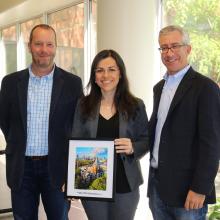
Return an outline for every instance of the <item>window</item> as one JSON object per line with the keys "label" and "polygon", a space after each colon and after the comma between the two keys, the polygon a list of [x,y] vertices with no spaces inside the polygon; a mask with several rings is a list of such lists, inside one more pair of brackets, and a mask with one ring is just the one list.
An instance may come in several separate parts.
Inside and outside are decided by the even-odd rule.
{"label": "window", "polygon": [[39,18],[32,19],[25,22],[21,23],[20,29],[21,31],[20,35],[19,44],[20,51],[19,51],[21,56],[20,57],[24,60],[21,60],[21,69],[22,69],[28,66],[32,61],[31,54],[29,53],[28,46],[30,32],[33,27],[38,24],[43,23],[43,17],[39,17]]}
{"label": "window", "polygon": [[4,50],[2,51],[3,56],[1,59],[2,65],[6,67],[5,68],[3,71],[4,74],[9,73],[11,73],[17,70],[17,49],[16,30],[16,26],[14,25],[12,26],[11,26],[2,30],[2,37],[3,47],[0,49]]}
{"label": "window", "polygon": [[67,70],[68,71],[80,76],[83,81],[84,67],[84,5],[83,3],[49,14],[48,19],[48,24],[52,26],[55,30],[57,34],[57,51],[55,60],[57,65]]}
{"label": "window", "polygon": [[92,37],[91,35],[91,40],[93,44],[94,45],[90,48],[93,50],[92,53],[93,54],[95,55],[96,51],[96,47],[95,43],[97,42],[97,34],[96,36],[97,30],[97,22],[96,24],[97,18],[97,0],[93,0],[92,3],[92,11],[91,15],[92,15],[91,19],[91,23],[92,27],[90,28],[92,28],[91,33]]}
{"label": "window", "polygon": [[162,0],[163,6],[163,15],[162,19],[163,23],[162,25],[165,26],[171,24],[176,24],[181,26],[185,28],[189,31],[190,36],[192,45],[192,52],[190,57],[192,66],[197,70],[203,74],[211,78],[218,83],[220,87],[220,25],[220,7],[219,0],[208,1],[206,0],[185,0],[181,1],[177,0]]}
{"label": "window", "polygon": [[36,25],[42,23],[47,23],[55,29],[57,36],[57,51],[55,59],[55,63],[60,67],[81,77],[84,82],[84,85],[88,83],[90,72],[91,60],[96,52],[96,0],[85,0],[77,4],[49,13],[45,12],[41,15],[37,17],[29,19],[23,22],[18,22],[14,25],[0,29],[0,80],[7,74],[23,69],[29,66],[32,61],[31,54],[29,53],[28,46],[29,37],[31,29]]}

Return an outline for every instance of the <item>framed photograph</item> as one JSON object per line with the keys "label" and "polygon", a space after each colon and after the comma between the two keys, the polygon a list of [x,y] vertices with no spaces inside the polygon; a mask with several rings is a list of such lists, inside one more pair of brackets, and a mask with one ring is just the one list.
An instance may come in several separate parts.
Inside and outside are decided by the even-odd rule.
{"label": "framed photograph", "polygon": [[68,168],[66,190],[67,197],[87,198],[94,199],[113,199],[114,191],[114,163],[115,159],[114,152],[114,140],[94,140],[71,139],[69,143]]}

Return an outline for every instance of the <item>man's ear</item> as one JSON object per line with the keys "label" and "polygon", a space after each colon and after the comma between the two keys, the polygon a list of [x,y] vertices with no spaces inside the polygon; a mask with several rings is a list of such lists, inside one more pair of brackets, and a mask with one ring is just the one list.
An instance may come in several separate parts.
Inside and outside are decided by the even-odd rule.
{"label": "man's ear", "polygon": [[192,49],[191,45],[187,45],[187,53],[190,54]]}

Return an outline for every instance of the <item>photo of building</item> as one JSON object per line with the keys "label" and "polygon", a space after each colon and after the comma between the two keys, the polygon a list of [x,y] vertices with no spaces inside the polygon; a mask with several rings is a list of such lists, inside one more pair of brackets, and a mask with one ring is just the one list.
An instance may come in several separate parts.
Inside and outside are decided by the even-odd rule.
{"label": "photo of building", "polygon": [[94,148],[96,149],[89,147],[77,147],[76,150],[76,154],[77,156],[75,166],[75,188],[78,189],[82,189],[101,190],[106,190],[107,167],[107,152],[108,154],[107,148]]}

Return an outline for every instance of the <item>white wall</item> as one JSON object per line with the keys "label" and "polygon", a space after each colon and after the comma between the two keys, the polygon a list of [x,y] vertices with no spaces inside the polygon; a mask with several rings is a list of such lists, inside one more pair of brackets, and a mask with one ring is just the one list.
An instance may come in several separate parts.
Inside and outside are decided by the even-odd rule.
{"label": "white wall", "polygon": [[152,88],[159,76],[159,71],[157,71],[158,64],[157,53],[158,55],[157,46],[157,0],[140,0],[136,1],[130,0],[98,0],[98,32],[97,34],[98,50],[109,48],[114,49],[121,55],[125,62],[127,69],[130,84],[132,92],[137,96],[141,98],[145,101],[146,107],[150,115],[152,105]]}

